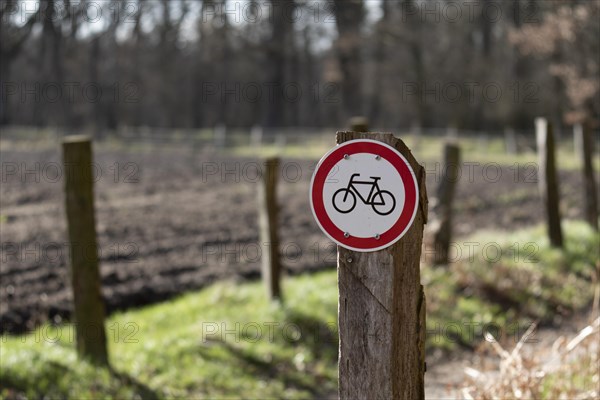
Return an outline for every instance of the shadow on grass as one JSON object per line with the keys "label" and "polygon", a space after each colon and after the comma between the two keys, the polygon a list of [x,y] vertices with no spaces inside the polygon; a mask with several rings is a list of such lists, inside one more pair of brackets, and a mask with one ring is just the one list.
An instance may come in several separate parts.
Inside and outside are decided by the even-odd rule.
{"label": "shadow on grass", "polygon": [[307,314],[293,310],[286,311],[286,323],[295,325],[301,334],[300,338],[294,342],[303,344],[309,348],[315,359],[322,359],[326,357],[331,358],[336,362],[338,358],[338,350],[339,344],[338,337],[337,322],[326,323],[319,319]]}
{"label": "shadow on grass", "polygon": [[[21,379],[4,371],[0,380],[0,387],[6,399],[19,399],[31,397],[36,398],[67,398],[73,394],[65,391],[56,384],[67,376],[73,373],[73,368],[55,361],[48,361],[44,367],[43,373],[34,377],[29,377],[25,379]],[[157,400],[161,397],[151,389],[131,376],[108,367],[108,371],[112,379],[116,380],[118,385],[130,387],[138,395],[145,400]],[[95,382],[89,382],[89,386],[94,386]],[[99,369],[104,367],[96,367]]]}
{"label": "shadow on grass", "polygon": [[[5,396],[6,399],[18,399],[27,398],[27,395],[31,394],[33,384],[44,384],[50,382],[56,382],[63,376],[70,372],[69,368],[57,362],[48,362],[43,376],[36,377],[35,382],[31,376],[29,379],[21,379],[3,370],[0,376],[0,393]],[[37,390],[33,389],[41,399],[47,394],[43,392],[43,387],[41,387]]]}
{"label": "shadow on grass", "polygon": [[[328,365],[327,370],[335,367],[338,355],[338,341],[336,323],[328,324],[317,318],[295,311],[288,310],[272,336],[263,335],[263,340],[271,342],[273,348],[265,357],[253,350],[252,345],[256,340],[256,336],[240,337],[234,340],[213,339],[195,349],[203,359],[216,364],[225,363],[239,367],[245,375],[254,380],[278,381],[282,383],[286,389],[293,389],[304,392],[311,398],[337,398],[337,392],[336,383],[332,376],[322,372],[320,365]],[[307,362],[297,360],[289,355],[289,350],[296,348],[304,352]],[[231,391],[232,387],[220,387],[224,392]]]}
{"label": "shadow on grass", "polygon": [[[275,357],[270,361],[266,361],[243,349],[226,342],[220,342],[222,348],[232,357],[236,359],[236,363],[246,371],[248,375],[255,379],[275,380],[280,382],[287,388],[307,392],[311,398],[324,398],[331,393],[327,392],[322,385],[311,379],[319,380],[317,376],[309,377],[311,371],[299,371],[290,359]],[[212,358],[207,354],[203,354],[203,357]]]}
{"label": "shadow on grass", "polygon": [[120,384],[128,386],[134,389],[135,392],[140,395],[142,399],[147,400],[156,400],[160,399],[160,396],[150,388],[126,373],[120,372],[109,366],[109,370],[111,377],[118,380]]}

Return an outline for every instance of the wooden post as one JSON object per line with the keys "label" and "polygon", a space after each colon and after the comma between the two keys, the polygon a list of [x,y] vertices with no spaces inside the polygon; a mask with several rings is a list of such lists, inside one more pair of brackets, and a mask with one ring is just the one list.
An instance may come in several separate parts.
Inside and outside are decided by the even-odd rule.
{"label": "wooden post", "polygon": [[260,237],[262,248],[262,276],[266,286],[269,299],[281,299],[280,278],[281,266],[280,262],[279,251],[278,220],[279,209],[276,190],[279,170],[279,159],[275,157],[266,160],[263,176],[263,184],[259,191],[259,211]]}
{"label": "wooden post", "polygon": [[545,118],[536,118],[535,122],[539,164],[538,169],[538,180],[540,193],[545,207],[549,240],[553,247],[562,247],[563,243],[563,238],[560,219],[559,198],[559,182],[556,168],[555,151],[555,144],[552,126]]}
{"label": "wooden post", "polygon": [[351,118],[349,123],[350,125],[350,130],[356,132],[368,132],[369,130],[368,124],[369,125],[368,121],[366,117],[358,116],[356,116]]}
{"label": "wooden post", "polygon": [[251,128],[250,138],[251,146],[255,148],[260,148],[262,144],[263,130],[262,126],[261,126],[256,125]]}
{"label": "wooden post", "polygon": [[509,155],[516,155],[518,152],[518,148],[516,136],[515,131],[511,128],[506,128],[504,132],[506,153]]}
{"label": "wooden post", "polygon": [[449,251],[452,233],[452,206],[456,185],[459,178],[460,166],[460,149],[457,144],[446,143],[444,150],[444,159],[441,172],[441,179],[437,191],[437,201],[434,207],[435,222],[434,235],[434,265],[447,265],[449,261]]}
{"label": "wooden post", "polygon": [[387,249],[369,253],[355,252],[338,246],[339,315],[338,320],[340,342],[339,365],[339,396],[341,400],[358,399],[397,399],[416,400],[424,398],[424,385],[425,297],[420,281],[420,258],[424,224],[427,219],[427,198],[425,184],[425,169],[419,165],[406,145],[391,134],[373,133],[340,132],[336,135],[338,144],[355,139],[371,139],[378,140],[395,148],[407,159],[416,174],[420,192],[419,208],[413,224],[404,237]]}
{"label": "wooden post", "polygon": [[458,138],[458,130],[456,127],[452,126],[448,126],[446,130],[446,136],[448,140],[457,140]]}
{"label": "wooden post", "polygon": [[279,151],[283,150],[285,148],[287,141],[286,135],[282,133],[281,133],[277,135],[275,140],[275,144]]}
{"label": "wooden post", "polygon": [[597,187],[596,185],[592,161],[594,149],[592,130],[591,124],[588,122],[583,127],[582,132],[581,149],[579,150],[582,155],[583,161],[583,168],[585,192],[585,219],[595,230],[599,230],[598,223],[598,208]]}
{"label": "wooden post", "polygon": [[410,131],[413,137],[413,150],[417,151],[420,147],[421,143],[422,131],[421,125],[417,123],[413,123],[411,126]]}
{"label": "wooden post", "polygon": [[489,151],[489,137],[487,132],[480,132],[478,135],[477,143],[478,149],[478,151],[485,154]]}
{"label": "wooden post", "polygon": [[578,160],[584,161],[583,143],[583,139],[584,131],[583,124],[578,124],[573,125],[573,144],[574,152]]}
{"label": "wooden post", "polygon": [[214,144],[217,149],[221,149],[225,147],[226,143],[226,139],[227,129],[225,125],[223,124],[218,124],[214,127],[213,134]]}
{"label": "wooden post", "polygon": [[84,136],[66,137],[63,142],[63,157],[65,168],[65,182],[66,210],[70,248],[70,269],[73,294],[77,350],[79,356],[97,364],[108,365],[108,358],[105,328],[105,307],[101,292],[101,285],[98,266],[94,208],[94,196],[92,166],[92,151],[91,140]]}

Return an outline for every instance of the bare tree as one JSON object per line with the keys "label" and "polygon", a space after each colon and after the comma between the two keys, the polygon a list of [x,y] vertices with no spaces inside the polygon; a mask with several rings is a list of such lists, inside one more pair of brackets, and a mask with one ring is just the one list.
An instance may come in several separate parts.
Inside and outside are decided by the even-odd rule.
{"label": "bare tree", "polygon": [[[17,22],[14,7],[20,1],[0,1],[0,70],[3,94],[0,105],[0,123],[77,126],[96,125],[99,133],[124,126],[201,127],[224,123],[230,126],[338,125],[348,116],[366,113],[376,125],[394,127],[411,125],[503,129],[507,124],[516,129],[528,129],[532,118],[550,108],[563,114],[569,123],[600,116],[598,64],[600,24],[598,2],[581,1],[569,4],[523,0],[474,2],[472,20],[467,15],[450,22],[447,15],[433,15],[428,1],[408,0],[380,2],[380,19],[373,21],[366,15],[374,9],[363,0],[337,0],[328,3],[305,0],[251,0],[249,7],[233,8],[230,0],[172,0],[103,3],[102,20],[93,22],[84,17],[89,0],[41,0],[37,13]],[[103,94],[97,102],[81,95],[65,104],[66,94],[58,101],[36,101],[28,94],[29,107],[21,107],[13,86],[24,85],[30,92],[33,85],[62,85],[69,82],[96,83]],[[500,101],[487,101],[482,94],[482,84],[504,82]],[[295,83],[304,91],[297,101],[289,101]],[[198,21],[195,33],[188,30],[187,20]],[[496,7],[503,7],[501,20],[494,19]],[[455,90],[462,91],[456,100],[445,98]],[[232,12],[242,12],[244,19],[233,21]],[[322,19],[335,17],[334,29]],[[251,100],[258,87],[260,99]],[[468,87],[471,81],[481,85]]]}
{"label": "bare tree", "polygon": [[285,122],[286,111],[287,107],[282,92],[286,84],[286,73],[290,50],[291,35],[293,34],[293,24],[292,15],[294,7],[294,0],[270,0],[270,4],[272,12],[271,25],[271,34],[269,40],[265,44],[267,48],[268,70],[266,82],[267,87],[273,88],[272,95],[264,96],[265,115],[264,122],[265,126],[272,127],[283,126]]}
{"label": "bare tree", "polygon": [[[510,39],[525,56],[532,56],[539,60],[540,72],[548,73],[554,80],[559,99],[555,104],[557,115],[563,114],[565,121],[569,123],[583,122],[590,118],[597,118],[600,112],[597,100],[600,93],[600,80],[598,76],[600,69],[598,58],[600,51],[600,44],[598,40],[600,33],[600,23],[597,18],[600,11],[600,4],[595,1],[569,5],[551,3],[548,10],[538,24],[528,24],[513,30]],[[569,104],[563,104],[561,99],[564,95]]]}
{"label": "bare tree", "polygon": [[[7,88],[8,84],[13,84],[10,79],[11,75],[11,67],[13,63],[19,55],[24,45],[30,36],[35,23],[39,19],[40,9],[28,18],[26,22],[23,26],[19,26],[11,20],[11,15],[19,3],[14,0],[0,2],[0,86],[3,93]],[[6,100],[7,96],[5,92],[0,97],[0,125],[7,125],[10,121]]]}
{"label": "bare tree", "polygon": [[340,70],[343,78],[342,85],[342,95],[346,116],[357,115],[362,114],[361,88],[362,86],[362,66],[361,51],[362,47],[361,32],[365,19],[365,8],[362,0],[334,0],[334,10],[338,34],[338,38],[335,46]]}

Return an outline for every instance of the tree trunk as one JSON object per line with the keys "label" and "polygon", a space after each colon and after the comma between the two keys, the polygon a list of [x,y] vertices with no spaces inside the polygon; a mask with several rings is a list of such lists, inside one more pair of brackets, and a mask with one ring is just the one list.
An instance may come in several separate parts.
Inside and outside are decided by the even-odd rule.
{"label": "tree trunk", "polygon": [[346,118],[355,115],[362,115],[362,97],[361,93],[362,79],[362,66],[361,55],[362,45],[360,32],[364,22],[365,16],[364,4],[362,0],[334,0],[336,24],[338,32],[338,38],[336,46],[338,61],[342,76],[342,96]]}

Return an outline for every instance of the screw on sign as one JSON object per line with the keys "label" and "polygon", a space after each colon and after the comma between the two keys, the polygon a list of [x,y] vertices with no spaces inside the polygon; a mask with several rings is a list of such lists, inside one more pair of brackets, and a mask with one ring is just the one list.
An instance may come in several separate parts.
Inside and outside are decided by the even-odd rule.
{"label": "screw on sign", "polygon": [[310,197],[313,214],[322,231],[339,245],[358,252],[368,252],[380,250],[392,245],[406,233],[414,220],[418,207],[419,192],[415,174],[406,159],[397,150],[385,143],[368,139],[360,139],[346,142],[329,151],[318,164],[312,179]]}

